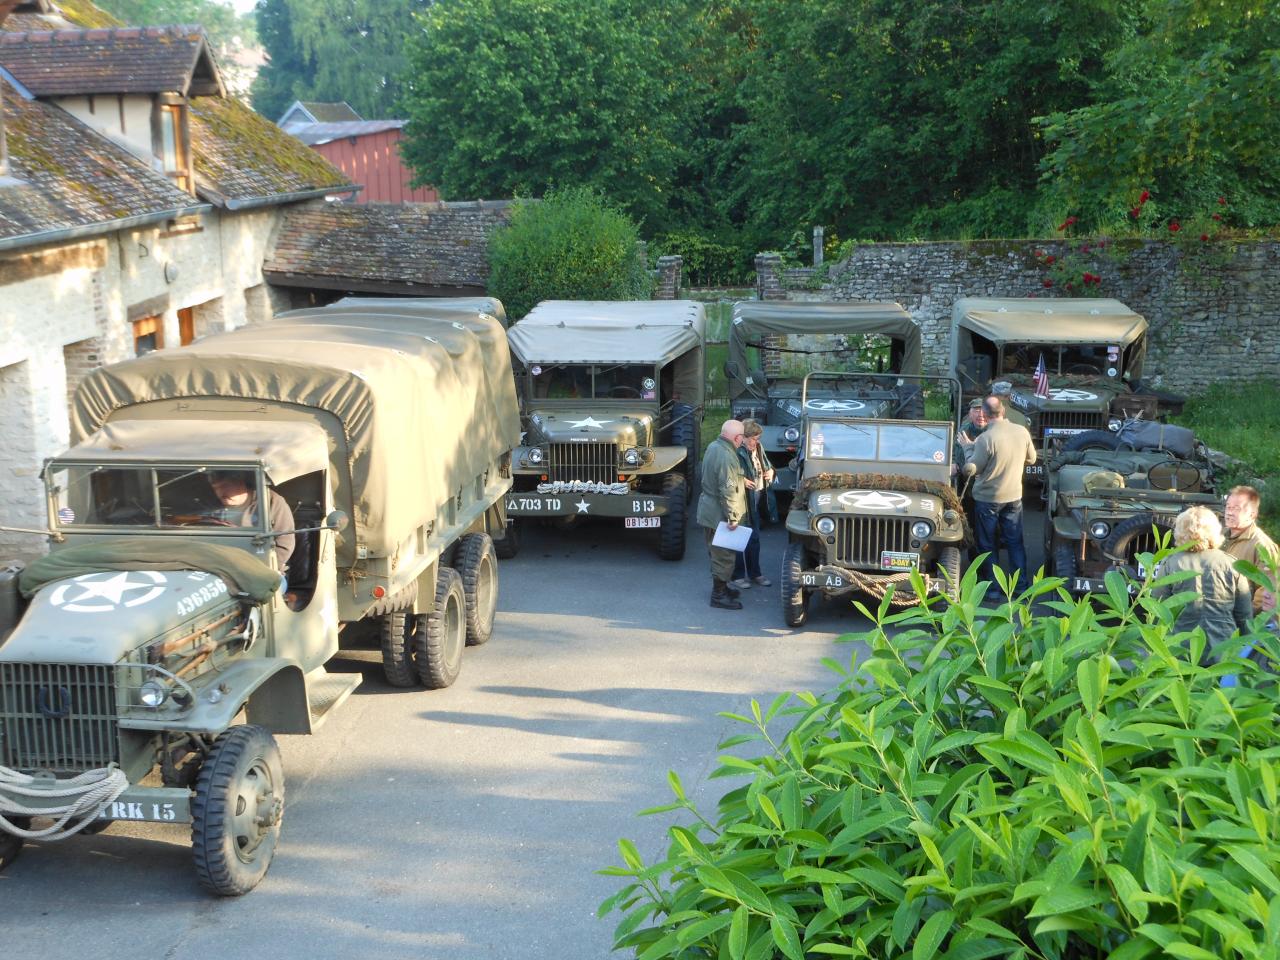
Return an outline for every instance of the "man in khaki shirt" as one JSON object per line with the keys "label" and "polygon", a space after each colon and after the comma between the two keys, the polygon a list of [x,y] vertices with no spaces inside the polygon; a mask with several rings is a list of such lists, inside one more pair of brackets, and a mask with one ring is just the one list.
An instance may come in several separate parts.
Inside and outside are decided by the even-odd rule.
{"label": "man in khaki shirt", "polygon": [[[1036,453],[1030,433],[1025,427],[1008,421],[1002,398],[992,395],[983,401],[989,426],[974,440],[961,439],[961,443],[970,448],[967,460],[977,469],[972,493],[975,502],[974,533],[978,551],[987,555],[981,566],[980,577],[995,585],[994,567],[1001,540],[1008,553],[1009,573],[1018,572],[1018,588],[1024,588],[1030,581],[1023,536],[1022,487],[1025,467],[1036,462]],[[988,596],[999,597],[998,589],[992,589]]]}
{"label": "man in khaki shirt", "polygon": [[[1256,523],[1260,506],[1260,494],[1253,486],[1239,484],[1230,491],[1226,500],[1224,511],[1226,537],[1221,549],[1236,560],[1244,560],[1270,576],[1276,576],[1277,572],[1273,565],[1277,552],[1277,545]],[[1255,615],[1264,609],[1273,610],[1276,606],[1276,597],[1271,591],[1260,588],[1254,592],[1253,607]]]}

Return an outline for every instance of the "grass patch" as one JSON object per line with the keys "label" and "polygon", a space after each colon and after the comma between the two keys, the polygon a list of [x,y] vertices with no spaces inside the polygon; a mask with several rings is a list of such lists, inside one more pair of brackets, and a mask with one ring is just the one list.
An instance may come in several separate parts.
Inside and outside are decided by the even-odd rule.
{"label": "grass patch", "polygon": [[1202,394],[1189,398],[1182,414],[1175,418],[1176,422],[1193,429],[1197,437],[1213,449],[1219,450],[1247,464],[1247,469],[1231,473],[1222,478],[1228,486],[1257,479],[1263,481],[1262,525],[1274,530],[1280,522],[1280,381],[1260,380],[1241,384],[1215,385]]}

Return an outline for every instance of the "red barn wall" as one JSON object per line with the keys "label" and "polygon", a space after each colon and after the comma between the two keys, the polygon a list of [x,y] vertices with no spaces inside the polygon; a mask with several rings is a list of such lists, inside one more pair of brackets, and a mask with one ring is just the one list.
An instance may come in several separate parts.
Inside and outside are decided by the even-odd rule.
{"label": "red barn wall", "polygon": [[411,173],[402,163],[398,149],[401,133],[396,129],[355,137],[348,137],[312,147],[354,181],[366,187],[354,197],[357,203],[382,202],[387,203],[430,202],[440,199],[438,193],[432,186],[410,189]]}

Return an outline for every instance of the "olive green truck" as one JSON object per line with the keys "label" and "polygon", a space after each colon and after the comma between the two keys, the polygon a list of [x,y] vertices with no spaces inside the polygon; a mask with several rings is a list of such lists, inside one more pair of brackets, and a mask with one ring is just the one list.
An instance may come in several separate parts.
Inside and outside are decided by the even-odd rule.
{"label": "olive green truck", "polygon": [[[458,674],[464,645],[489,638],[498,590],[492,536],[502,537],[519,417],[505,332],[496,301],[350,301],[303,311],[97,370],[80,383],[72,405],[72,447],[45,467],[48,555],[0,582],[0,866],[17,855],[25,838],[56,839],[117,820],[191,822],[195,871],[205,887],[219,895],[245,894],[264,876],[278,843],[285,797],[281,760],[272,734],[309,734],[360,684],[360,674],[326,671],[352,623],[376,621],[387,679],[394,685],[447,686]],[[228,507],[220,484],[231,482],[243,507]]]}

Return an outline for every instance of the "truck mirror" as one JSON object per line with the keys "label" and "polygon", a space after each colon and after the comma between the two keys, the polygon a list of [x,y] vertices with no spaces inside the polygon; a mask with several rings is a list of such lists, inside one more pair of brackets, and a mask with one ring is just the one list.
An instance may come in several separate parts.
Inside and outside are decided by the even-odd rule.
{"label": "truck mirror", "polygon": [[349,517],[344,511],[338,510],[334,510],[327,515],[325,523],[326,528],[340,532],[346,529],[349,524]]}
{"label": "truck mirror", "polygon": [[741,374],[738,364],[734,361],[725,361],[723,368],[723,372],[726,378],[732,380],[739,379]]}

